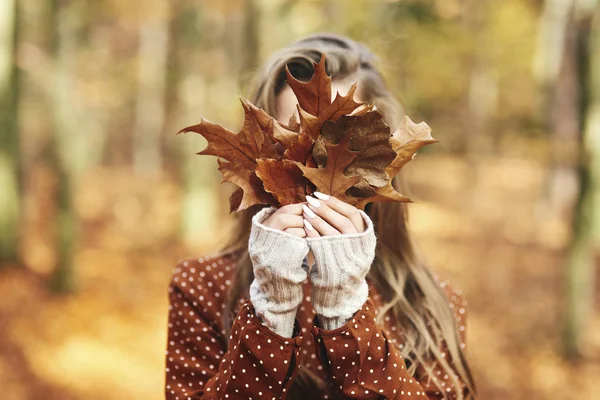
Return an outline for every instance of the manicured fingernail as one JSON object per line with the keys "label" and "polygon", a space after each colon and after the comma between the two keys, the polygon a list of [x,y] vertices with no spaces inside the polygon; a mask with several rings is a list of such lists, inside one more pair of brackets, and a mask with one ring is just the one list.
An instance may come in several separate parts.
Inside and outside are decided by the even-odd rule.
{"label": "manicured fingernail", "polygon": [[303,204],[303,210],[306,215],[310,218],[314,218],[316,215],[310,208]]}
{"label": "manicured fingernail", "polygon": [[304,219],[303,218],[303,222],[307,230],[312,231],[314,228],[310,222],[308,220]]}
{"label": "manicured fingernail", "polygon": [[318,207],[320,206],[320,202],[316,199],[312,197],[307,195],[306,198],[306,199],[310,205],[312,205],[314,207]]}
{"label": "manicured fingernail", "polygon": [[313,193],[316,198],[323,200],[327,200],[329,199],[329,195],[322,193],[317,191]]}

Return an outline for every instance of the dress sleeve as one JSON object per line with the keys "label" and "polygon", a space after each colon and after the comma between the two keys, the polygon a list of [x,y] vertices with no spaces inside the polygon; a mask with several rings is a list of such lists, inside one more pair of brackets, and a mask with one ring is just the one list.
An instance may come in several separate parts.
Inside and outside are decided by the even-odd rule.
{"label": "dress sleeve", "polygon": [[[456,391],[448,374],[437,362],[430,373],[423,366],[419,366],[415,372],[415,376],[421,383],[425,389],[429,399],[453,399],[458,398]],[[453,312],[458,330],[459,338],[459,344],[462,350],[466,351],[466,335],[467,305],[466,301],[459,290],[453,289],[447,281],[441,281],[440,285],[444,291],[449,301],[449,306]],[[447,358],[450,365],[454,367],[445,343],[442,343],[441,351],[443,357]],[[469,391],[465,383],[459,380],[460,387],[463,392],[463,397],[467,396]],[[441,390],[437,385],[441,386]]]}
{"label": "dress sleeve", "polygon": [[316,317],[312,329],[318,356],[324,366],[329,366],[327,373],[338,391],[349,398],[358,399],[428,399],[425,389],[407,370],[403,357],[388,337],[386,333],[375,321],[375,304],[369,296],[360,310],[345,325],[333,330],[326,330],[317,325]]}
{"label": "dress sleeve", "polygon": [[240,309],[232,324],[229,345],[227,350],[220,323],[211,308],[213,299],[197,291],[186,290],[185,282],[173,279],[169,287],[169,308],[168,339],[166,355],[166,371],[165,392],[167,400],[224,399],[250,398],[271,399],[285,398],[297,372],[300,349],[301,338],[298,334],[298,320],[295,321],[294,334],[293,338],[285,338],[270,330],[258,318],[250,301],[246,301]]}

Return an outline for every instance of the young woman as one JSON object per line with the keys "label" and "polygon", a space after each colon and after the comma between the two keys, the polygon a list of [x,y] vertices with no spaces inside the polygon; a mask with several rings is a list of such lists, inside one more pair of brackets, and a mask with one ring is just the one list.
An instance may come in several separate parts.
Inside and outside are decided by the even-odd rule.
{"label": "young woman", "polygon": [[[332,197],[316,193],[303,204],[293,204],[279,208],[256,206],[237,214],[238,224],[232,240],[220,253],[207,257],[182,261],[175,269],[169,290],[170,299],[165,393],[167,399],[408,399],[475,398],[475,387],[465,355],[466,305],[459,292],[437,278],[418,256],[407,228],[407,209],[405,203],[370,203],[363,211]],[[285,65],[296,79],[310,80],[315,63],[325,54],[327,72],[332,78],[332,92],[346,93],[353,82],[358,82],[357,100],[375,104],[393,131],[397,128],[403,115],[400,106],[387,89],[383,79],[372,63],[374,57],[367,48],[345,37],[321,34],[305,38],[275,54],[261,70],[251,101],[285,124],[296,109],[296,98],[285,80]],[[393,182],[400,192],[406,192],[400,180]]]}

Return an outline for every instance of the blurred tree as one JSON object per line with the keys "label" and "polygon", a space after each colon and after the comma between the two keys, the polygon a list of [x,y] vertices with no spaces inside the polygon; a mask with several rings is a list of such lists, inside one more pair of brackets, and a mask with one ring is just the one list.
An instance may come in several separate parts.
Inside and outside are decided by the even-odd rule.
{"label": "blurred tree", "polygon": [[582,353],[582,332],[590,318],[593,305],[596,264],[600,249],[600,3],[596,0],[585,2],[579,2],[573,10],[573,17],[577,41],[578,87],[583,89],[580,95],[581,103],[580,116],[582,157],[578,170],[580,181],[579,197],[575,208],[573,226],[573,235],[569,249],[566,267],[567,280],[566,278],[567,289],[564,337],[564,349],[568,357],[579,357]]}
{"label": "blurred tree", "polygon": [[21,190],[20,167],[20,151],[18,129],[18,107],[19,89],[18,70],[16,60],[16,49],[18,41],[18,10],[17,1],[11,0],[0,1],[0,263],[5,262],[17,263],[18,259],[18,245],[20,221],[20,198]]}
{"label": "blurred tree", "polygon": [[156,175],[160,172],[162,161],[161,137],[165,126],[165,112],[168,46],[169,40],[169,19],[170,3],[159,1],[150,1],[145,4],[145,11],[139,21],[137,71],[137,91],[135,115],[133,134],[134,169],[136,173]]}
{"label": "blurred tree", "polygon": [[259,32],[259,28],[261,20],[259,10],[255,0],[244,0],[244,17],[241,35],[240,60],[238,64],[238,79],[242,88],[250,79],[254,74],[259,62],[258,57],[260,53],[259,44],[260,46]]}
{"label": "blurred tree", "polygon": [[51,112],[53,134],[50,144],[50,161],[57,177],[56,200],[56,219],[55,223],[56,237],[57,264],[51,277],[50,286],[55,292],[72,292],[75,288],[73,261],[76,238],[77,220],[73,205],[73,191],[74,179],[79,166],[73,161],[82,149],[73,146],[78,142],[76,133],[81,127],[76,125],[78,121],[73,114],[73,88],[76,75],[78,29],[83,21],[80,16],[81,4],[71,0],[52,0],[49,14],[51,33],[51,54],[54,61],[53,70],[53,87],[48,93],[51,98]]}
{"label": "blurred tree", "polygon": [[571,183],[577,182],[577,162],[581,124],[580,86],[577,55],[579,28],[573,14],[575,0],[548,0],[544,2],[539,24],[537,43],[533,67],[534,76],[540,86],[541,91],[539,112],[542,127],[551,132],[552,169],[548,175],[546,200],[548,203],[550,212],[569,213],[577,195]]}

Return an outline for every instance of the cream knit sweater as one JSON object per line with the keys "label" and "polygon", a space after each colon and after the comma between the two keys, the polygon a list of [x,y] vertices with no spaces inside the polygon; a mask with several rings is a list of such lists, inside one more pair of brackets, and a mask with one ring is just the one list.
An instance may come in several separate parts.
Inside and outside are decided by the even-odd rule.
{"label": "cream knit sweater", "polygon": [[365,231],[360,233],[304,239],[261,224],[277,209],[270,207],[262,210],[253,217],[248,249],[253,265],[255,278],[250,286],[250,299],[258,316],[268,328],[285,337],[291,337],[297,310],[303,299],[302,283],[308,276],[307,253],[312,250],[315,258],[315,265],[310,271],[312,303],[322,328],[331,330],[342,326],[360,309],[367,299],[368,287],[365,279],[375,255],[376,240],[372,222],[366,213],[360,211],[367,227]]}

